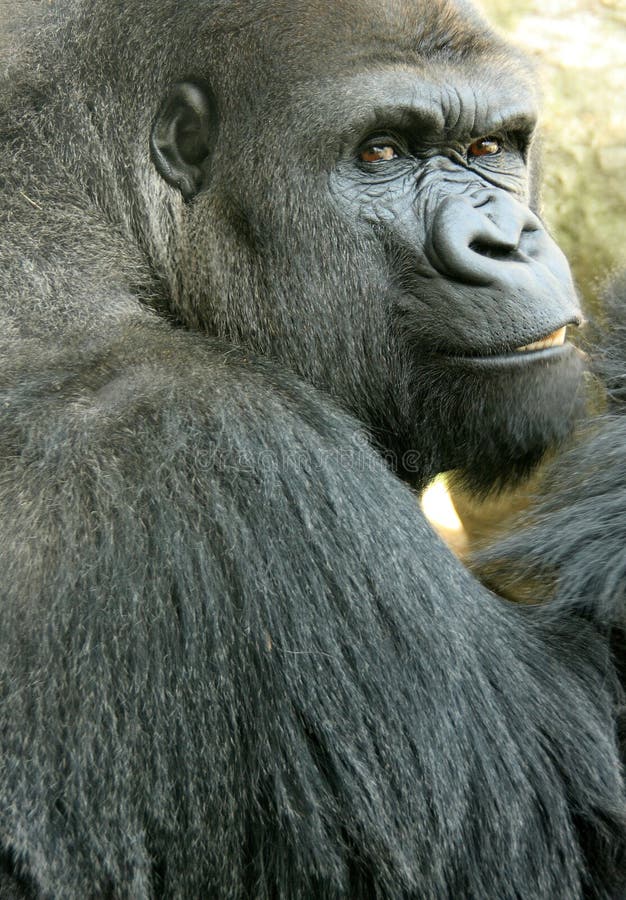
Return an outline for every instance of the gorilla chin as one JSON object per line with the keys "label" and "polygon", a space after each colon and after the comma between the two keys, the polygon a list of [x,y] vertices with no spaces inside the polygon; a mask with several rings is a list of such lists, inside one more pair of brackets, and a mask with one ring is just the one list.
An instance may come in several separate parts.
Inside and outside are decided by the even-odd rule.
{"label": "gorilla chin", "polygon": [[[584,354],[567,341],[561,345],[476,357],[437,356],[419,367],[419,380],[424,378],[436,388],[429,398],[417,397],[415,421],[424,421],[424,417],[439,423],[435,432],[442,440],[432,452],[448,470],[458,470],[458,476],[466,488],[480,495],[514,485],[529,475],[547,452],[567,439],[586,410]],[[420,446],[423,436],[413,438]]]}

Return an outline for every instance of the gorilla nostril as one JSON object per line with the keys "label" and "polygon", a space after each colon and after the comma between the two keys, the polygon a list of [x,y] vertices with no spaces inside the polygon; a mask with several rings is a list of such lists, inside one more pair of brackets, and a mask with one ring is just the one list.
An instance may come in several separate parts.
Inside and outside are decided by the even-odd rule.
{"label": "gorilla nostril", "polygon": [[488,240],[483,240],[477,239],[469,243],[469,249],[474,252],[482,256],[496,260],[509,261],[518,257],[518,245],[505,243],[506,242],[498,243]]}

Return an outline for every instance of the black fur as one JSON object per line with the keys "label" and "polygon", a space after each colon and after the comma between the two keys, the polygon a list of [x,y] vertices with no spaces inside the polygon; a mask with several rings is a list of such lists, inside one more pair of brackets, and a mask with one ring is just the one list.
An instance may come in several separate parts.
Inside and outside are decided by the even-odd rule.
{"label": "black fur", "polygon": [[[391,469],[416,484],[454,463],[479,485],[525,470],[571,426],[581,382],[574,353],[494,368],[495,356],[542,335],[573,309],[567,279],[536,220],[526,213],[519,240],[544,241],[551,262],[541,278],[482,283],[441,276],[452,256],[427,269],[424,258],[442,195],[492,184],[493,210],[524,192],[522,152],[503,142],[511,168],[482,175],[474,161],[427,152],[405,155],[398,166],[424,165],[422,213],[404,227],[407,203],[354,164],[363,133],[344,137],[346,103],[372,118],[369,78],[380,62],[422,66],[458,121],[449,77],[489,91],[491,65],[499,72],[498,97],[532,90],[525,67],[464,3],[324,3],[144,0],[59,2],[2,85],[0,403],[0,896],[50,898],[395,898],[497,900],[619,898],[626,878],[626,805],[615,736],[618,694],[605,632],[570,608],[548,621],[491,596],[448,552],[419,513],[413,492]],[[475,253],[477,267],[515,260],[498,245]],[[187,83],[199,91],[197,120],[185,105]]]}

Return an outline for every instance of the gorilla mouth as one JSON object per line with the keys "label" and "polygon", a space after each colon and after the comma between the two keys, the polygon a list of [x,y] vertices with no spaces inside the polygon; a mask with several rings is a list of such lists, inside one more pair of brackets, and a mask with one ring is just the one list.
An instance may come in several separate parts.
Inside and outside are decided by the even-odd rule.
{"label": "gorilla mouth", "polygon": [[[546,361],[567,355],[575,350],[574,346],[567,341],[567,324],[561,326],[547,335],[530,343],[516,347],[501,347],[488,353],[479,353],[454,357],[452,359],[473,366],[503,367],[518,366],[533,362]],[[576,319],[569,323],[578,325],[582,323],[582,319]]]}
{"label": "gorilla mouth", "polygon": [[564,326],[554,331],[544,338],[536,341],[532,343],[515,348],[515,353],[525,353],[543,350],[555,347],[560,347],[565,344],[567,326]]}

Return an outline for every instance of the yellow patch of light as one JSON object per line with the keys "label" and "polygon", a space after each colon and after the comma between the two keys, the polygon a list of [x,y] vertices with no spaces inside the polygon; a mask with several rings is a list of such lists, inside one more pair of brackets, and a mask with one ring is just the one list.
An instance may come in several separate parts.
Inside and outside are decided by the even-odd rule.
{"label": "yellow patch of light", "polygon": [[427,518],[435,528],[455,532],[463,532],[463,526],[458,516],[446,487],[445,480],[437,477],[427,488],[423,494],[421,500],[422,509]]}

